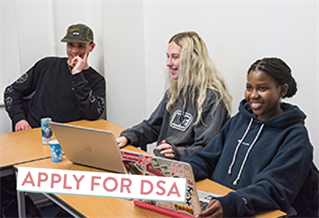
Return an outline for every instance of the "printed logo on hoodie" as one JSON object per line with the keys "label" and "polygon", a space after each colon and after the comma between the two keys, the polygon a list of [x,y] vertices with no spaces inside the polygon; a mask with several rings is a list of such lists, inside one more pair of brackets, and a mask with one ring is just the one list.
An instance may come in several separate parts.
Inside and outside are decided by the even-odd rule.
{"label": "printed logo on hoodie", "polygon": [[186,131],[186,130],[190,125],[193,119],[193,116],[189,113],[185,112],[184,116],[182,116],[182,114],[181,110],[176,110],[178,111],[175,111],[171,118],[170,122],[170,126],[175,129],[182,131]]}

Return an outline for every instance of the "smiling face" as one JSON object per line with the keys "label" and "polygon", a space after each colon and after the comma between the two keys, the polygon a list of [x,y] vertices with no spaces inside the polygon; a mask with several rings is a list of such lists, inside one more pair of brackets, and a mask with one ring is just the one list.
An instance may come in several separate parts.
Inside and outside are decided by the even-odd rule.
{"label": "smiling face", "polygon": [[169,43],[166,55],[167,55],[167,62],[166,64],[170,71],[172,78],[172,79],[177,80],[179,75],[180,59],[182,48],[183,47],[178,46],[175,42],[171,41],[173,42]]}
{"label": "smiling face", "polygon": [[89,52],[93,51],[94,47],[95,47],[95,43],[89,43],[89,42],[85,44],[86,43],[80,43],[68,42],[67,45],[67,54],[69,58],[68,63],[70,64],[73,58],[77,56],[83,58],[85,53],[87,52],[89,55]]}
{"label": "smiling face", "polygon": [[272,117],[280,114],[283,112],[280,106],[280,100],[286,93],[288,88],[288,84],[281,85],[277,85],[272,78],[265,73],[261,71],[251,71],[248,75],[247,80],[245,94],[245,99],[249,104],[254,114],[256,114],[258,119],[261,121],[265,121]]}

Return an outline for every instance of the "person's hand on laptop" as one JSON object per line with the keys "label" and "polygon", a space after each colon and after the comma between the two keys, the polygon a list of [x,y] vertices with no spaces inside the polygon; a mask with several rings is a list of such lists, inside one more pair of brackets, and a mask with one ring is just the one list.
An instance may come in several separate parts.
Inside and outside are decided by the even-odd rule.
{"label": "person's hand on laptop", "polygon": [[163,140],[161,145],[158,146],[154,149],[156,150],[160,150],[160,154],[161,154],[168,158],[174,158],[175,156],[174,152],[173,147],[164,140]]}
{"label": "person's hand on laptop", "polygon": [[121,148],[127,145],[128,141],[128,139],[126,137],[122,136],[117,138],[116,137],[116,141],[119,147]]}
{"label": "person's hand on laptop", "polygon": [[223,209],[220,202],[216,199],[212,199],[207,206],[205,211],[202,212],[195,217],[211,217],[209,218],[223,217]]}

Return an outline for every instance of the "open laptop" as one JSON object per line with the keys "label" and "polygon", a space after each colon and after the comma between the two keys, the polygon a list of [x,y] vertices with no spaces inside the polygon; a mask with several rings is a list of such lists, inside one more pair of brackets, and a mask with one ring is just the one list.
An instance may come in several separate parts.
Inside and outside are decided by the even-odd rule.
{"label": "open laptop", "polygon": [[[220,195],[203,191],[197,190],[193,173],[191,165],[187,163],[173,160],[168,158],[164,158],[160,157],[147,155],[130,151],[121,150],[122,160],[125,166],[127,171],[132,174],[142,175],[159,176],[173,177],[186,178],[188,182],[187,188],[186,203],[179,203],[158,201],[142,200],[138,200],[138,203],[134,202],[136,206],[138,206],[158,212],[162,213],[155,208],[157,207],[164,208],[164,209],[183,214],[193,216],[206,209],[206,207],[212,198],[221,196]],[[167,215],[170,215],[176,218],[177,214],[164,213]],[[149,205],[154,205],[150,209]]]}
{"label": "open laptop", "polygon": [[188,183],[186,199],[186,203],[179,203],[159,201],[139,200],[141,204],[137,205],[146,208],[145,205],[149,205],[179,213],[193,216],[204,210],[211,199],[220,195],[197,190],[191,165],[187,163],[174,160],[125,150],[120,150],[112,133],[107,131],[88,128],[53,122],[48,123],[52,129],[54,134],[59,142],[67,158],[73,163],[120,173],[126,173],[141,175],[160,176],[186,178]]}
{"label": "open laptop", "polygon": [[120,150],[118,146],[112,133],[108,131],[94,129],[76,126],[54,122],[50,122],[49,124],[53,132],[62,148],[63,151],[67,158],[73,163],[97,168],[114,172],[127,173],[126,169],[122,161]]}

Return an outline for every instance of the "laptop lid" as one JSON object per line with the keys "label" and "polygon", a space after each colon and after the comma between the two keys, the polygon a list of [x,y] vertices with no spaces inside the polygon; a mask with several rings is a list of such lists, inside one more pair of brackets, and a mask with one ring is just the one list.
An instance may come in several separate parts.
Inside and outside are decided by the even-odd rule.
{"label": "laptop lid", "polygon": [[186,203],[180,203],[157,201],[143,200],[139,200],[145,203],[173,211],[193,216],[203,210],[202,205],[207,205],[212,198],[220,196],[209,192],[197,191],[194,177],[191,165],[187,163],[173,160],[171,159],[154,156],[147,155],[125,150],[121,150],[122,159],[128,173],[142,175],[160,176],[173,177],[186,178],[188,182],[187,188]]}
{"label": "laptop lid", "polygon": [[127,173],[126,169],[123,164],[119,148],[112,133],[108,131],[94,129],[76,126],[54,122],[50,122],[49,124],[53,132],[62,148],[64,153],[69,160],[73,163],[115,172],[122,173]]}

